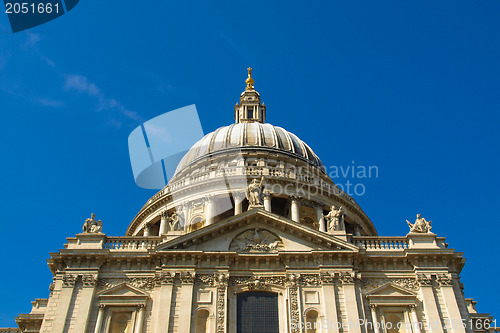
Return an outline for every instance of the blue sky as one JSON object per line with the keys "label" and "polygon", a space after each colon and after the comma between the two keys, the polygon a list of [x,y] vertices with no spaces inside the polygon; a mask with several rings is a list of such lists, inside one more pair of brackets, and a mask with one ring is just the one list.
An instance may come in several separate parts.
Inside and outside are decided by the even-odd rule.
{"label": "blue sky", "polygon": [[291,1],[213,2],[175,1],[131,2],[81,0],[77,7],[58,19],[23,33],[11,34],[6,14],[0,14],[0,108],[3,126],[0,137],[2,151],[0,201],[4,238],[0,245],[4,270],[1,277],[0,327],[14,325],[14,315],[29,312],[32,299],[48,297],[51,275],[45,260],[81,229],[84,220],[94,211],[108,235],[123,235],[130,221],[154,191],[138,188],[133,181],[126,140],[130,132],[143,121],[179,107],[196,104],[205,133],[233,122],[234,105],[243,89],[248,65],[254,68],[255,85],[267,107],[267,120],[296,134],[314,149],[326,166],[373,165],[380,171],[377,178],[352,180],[364,183],[366,194],[355,197],[382,235],[405,235],[408,231],[405,219],[413,220],[418,212],[433,223],[435,233],[447,237],[450,247],[466,254],[467,262],[461,275],[466,297],[476,298],[478,310],[500,316],[497,283],[500,250],[497,243],[498,203],[500,199],[499,155],[500,67],[500,2],[495,0],[475,1],[333,1],[317,2]]}

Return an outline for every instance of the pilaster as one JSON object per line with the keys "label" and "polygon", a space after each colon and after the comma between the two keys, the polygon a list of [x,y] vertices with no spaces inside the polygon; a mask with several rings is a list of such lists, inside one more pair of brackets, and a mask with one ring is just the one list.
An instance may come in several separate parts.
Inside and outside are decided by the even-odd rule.
{"label": "pilaster", "polygon": [[172,304],[172,297],[173,285],[175,277],[175,273],[162,272],[155,278],[156,282],[156,285],[160,285],[160,289],[156,300],[153,304],[152,317],[154,321],[153,326],[153,332],[160,333],[166,333],[168,329],[170,317],[170,308]]}
{"label": "pilaster", "polygon": [[75,321],[74,330],[77,333],[85,333],[87,329],[89,318],[91,311],[94,297],[97,280],[97,272],[91,272],[83,275],[82,278],[82,288],[80,292],[80,298]]}
{"label": "pilaster", "polygon": [[359,324],[359,320],[360,318],[358,308],[355,286],[354,279],[354,272],[349,271],[341,273],[340,278],[342,285],[346,310],[348,324],[349,326],[349,333],[361,333],[361,328]]}
{"label": "pilaster", "polygon": [[423,302],[424,311],[427,321],[428,328],[429,332],[434,333],[444,333],[443,329],[433,289],[432,284],[432,280],[430,274],[422,273],[417,274],[417,279],[420,285],[420,295]]}
{"label": "pilaster", "polygon": [[191,332],[192,303],[193,299],[194,283],[194,279],[195,273],[185,271],[181,273],[180,277],[181,281],[181,295],[180,303],[182,306],[179,316],[179,327],[178,325],[179,332]]}

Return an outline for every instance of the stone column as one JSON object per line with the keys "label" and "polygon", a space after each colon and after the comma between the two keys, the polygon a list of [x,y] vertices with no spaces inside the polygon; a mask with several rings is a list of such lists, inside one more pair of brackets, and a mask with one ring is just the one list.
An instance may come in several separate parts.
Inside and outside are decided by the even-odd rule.
{"label": "stone column", "polygon": [[327,231],[326,222],[323,215],[323,208],[320,204],[320,206],[316,206],[316,211],[319,228],[320,231],[325,232]]}
{"label": "stone column", "polygon": [[444,333],[443,329],[433,290],[431,276],[428,274],[417,274],[417,279],[420,285],[420,292],[421,298],[423,302],[424,311],[427,321],[428,328],[431,333]]}
{"label": "stone column", "polygon": [[439,274],[437,277],[437,281],[440,286],[441,291],[445,304],[450,322],[447,326],[451,327],[451,331],[455,333],[465,333],[466,331],[462,324],[462,319],[452,284],[452,277],[448,274]]}
{"label": "stone column", "polygon": [[212,224],[214,220],[214,214],[215,216],[214,209],[214,196],[212,195],[210,195],[205,198],[205,214],[206,224],[207,226]]}
{"label": "stone column", "polygon": [[272,197],[270,193],[271,192],[265,192],[263,193],[264,205],[264,209],[269,212],[271,212],[271,201]]}
{"label": "stone column", "polygon": [[[413,305],[410,305],[411,318],[412,322],[411,324],[412,330],[416,333],[421,333],[420,323],[419,323],[416,310],[416,305],[412,304]],[[378,333],[377,331],[376,333]]]}
{"label": "stone column", "polygon": [[74,332],[81,333],[85,333],[87,330],[88,321],[92,306],[95,290],[95,286],[97,282],[97,273],[93,273],[89,274],[84,274],[82,278],[83,286],[79,296],[79,300],[75,322],[74,327]]}
{"label": "stone column", "polygon": [[144,237],[146,237],[150,236],[150,225],[148,224],[146,224],[144,228]]}
{"label": "stone column", "polygon": [[299,203],[298,205],[299,198],[295,196],[291,196],[291,219],[296,222],[300,222],[299,209]]}
{"label": "stone column", "polygon": [[349,333],[361,333],[361,328],[359,324],[359,315],[356,294],[354,279],[352,272],[348,271],[341,274],[340,278],[342,283],[346,312],[347,316],[347,320],[349,324]]}
{"label": "stone column", "polygon": [[99,309],[95,327],[94,332],[95,333],[100,333],[102,328],[102,322],[103,324],[105,306],[101,304],[100,306],[99,304]]}
{"label": "stone column", "polygon": [[356,223],[354,227],[354,236],[361,236],[361,227],[360,225]]}
{"label": "stone column", "polygon": [[155,321],[155,325],[153,331],[157,333],[166,333],[169,325],[170,317],[170,308],[172,304],[172,297],[173,285],[175,277],[175,273],[161,273],[161,275],[156,278],[157,284],[161,285],[157,301],[153,303],[153,313],[152,317]]}
{"label": "stone column", "polygon": [[65,273],[63,277],[62,283],[62,287],[60,291],[59,298],[55,312],[51,332],[58,333],[63,333],[65,326],[66,321],[71,303],[72,297],[77,280],[78,275],[69,274]]}
{"label": "stone column", "polygon": [[161,219],[160,221],[159,236],[160,236],[167,233],[167,231],[168,221],[167,223],[168,214],[166,210],[160,214]]}
{"label": "stone column", "polygon": [[181,288],[180,303],[182,306],[179,317],[179,321],[178,332],[191,332],[192,303],[193,299],[194,281],[195,276],[194,272],[182,272],[180,277],[182,282]]}
{"label": "stone column", "polygon": [[187,230],[187,225],[189,222],[189,216],[191,205],[190,203],[185,203],[181,205],[180,206],[180,210],[179,217],[181,216],[181,212],[184,219],[184,225],[182,226],[183,230]]}
{"label": "stone column", "polygon": [[336,325],[338,321],[336,303],[335,299],[336,299],[334,287],[334,278],[333,274],[329,273],[323,273],[320,278],[322,283],[321,285],[322,291],[324,316],[328,323],[328,325],[333,324],[333,327],[329,327],[328,332],[338,333],[340,328]]}
{"label": "stone column", "polygon": [[243,205],[242,205],[244,198],[244,194],[239,192],[237,192],[233,194],[233,198],[235,205],[235,215],[241,214],[243,209]]}
{"label": "stone column", "polygon": [[141,304],[137,307],[139,307],[139,311],[138,313],[135,331],[135,333],[142,333],[142,330],[144,322],[144,318],[145,304]]}
{"label": "stone column", "polygon": [[378,321],[376,305],[372,304],[370,304],[371,315],[372,317],[372,321],[374,333],[380,333],[380,325]]}

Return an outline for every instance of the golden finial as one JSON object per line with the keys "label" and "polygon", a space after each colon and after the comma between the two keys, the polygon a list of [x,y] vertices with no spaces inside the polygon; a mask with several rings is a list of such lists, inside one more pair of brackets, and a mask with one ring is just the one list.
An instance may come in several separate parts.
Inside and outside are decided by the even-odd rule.
{"label": "golden finial", "polygon": [[252,68],[250,67],[246,70],[248,70],[248,77],[245,82],[246,82],[247,85],[246,90],[253,90],[254,88],[253,83],[254,85],[254,79],[251,77],[252,73]]}

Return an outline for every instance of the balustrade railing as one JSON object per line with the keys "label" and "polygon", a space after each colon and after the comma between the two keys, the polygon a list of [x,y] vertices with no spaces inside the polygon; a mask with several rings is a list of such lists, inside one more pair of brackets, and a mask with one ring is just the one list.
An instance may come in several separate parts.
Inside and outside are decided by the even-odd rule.
{"label": "balustrade railing", "polygon": [[126,251],[141,250],[147,250],[152,249],[162,242],[162,237],[153,237],[131,236],[124,236],[122,237],[107,237],[106,242],[104,248],[111,250],[122,250]]}
{"label": "balustrade railing", "polygon": [[398,250],[403,250],[408,249],[409,243],[407,237],[400,237],[396,236],[392,237],[384,237],[362,236],[353,236],[352,241],[355,245],[363,249],[368,250],[378,250],[376,251],[385,250],[391,251]]}

